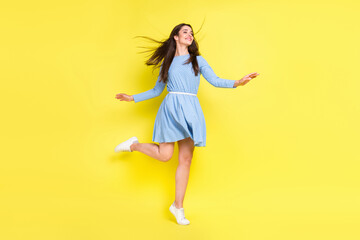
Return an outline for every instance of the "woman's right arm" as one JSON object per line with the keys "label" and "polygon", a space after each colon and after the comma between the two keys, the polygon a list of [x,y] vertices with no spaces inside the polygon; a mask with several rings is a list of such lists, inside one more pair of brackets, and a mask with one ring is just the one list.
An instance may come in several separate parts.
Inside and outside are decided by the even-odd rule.
{"label": "woman's right arm", "polygon": [[160,73],[158,78],[154,87],[154,88],[144,92],[138,94],[132,95],[133,99],[135,103],[153,98],[159,96],[163,91],[166,85],[166,83],[158,81],[160,80]]}
{"label": "woman's right arm", "polygon": [[[134,101],[135,103],[153,98],[159,96],[163,91],[166,85],[166,83],[158,81],[160,80],[160,72],[156,82],[156,83],[153,89],[137,94],[133,95],[129,95],[120,93],[116,95],[116,98],[121,100],[122,101]],[[160,70],[161,72],[161,67]]]}

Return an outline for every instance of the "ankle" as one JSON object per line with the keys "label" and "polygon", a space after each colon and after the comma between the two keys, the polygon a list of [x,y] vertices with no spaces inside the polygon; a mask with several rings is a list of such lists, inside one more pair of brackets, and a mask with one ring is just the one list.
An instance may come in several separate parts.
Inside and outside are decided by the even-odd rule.
{"label": "ankle", "polygon": [[175,201],[174,206],[177,208],[179,209],[184,207],[183,206],[181,203],[181,205],[176,203]]}
{"label": "ankle", "polygon": [[132,151],[136,151],[136,147],[138,143],[133,143],[130,147],[131,152]]}

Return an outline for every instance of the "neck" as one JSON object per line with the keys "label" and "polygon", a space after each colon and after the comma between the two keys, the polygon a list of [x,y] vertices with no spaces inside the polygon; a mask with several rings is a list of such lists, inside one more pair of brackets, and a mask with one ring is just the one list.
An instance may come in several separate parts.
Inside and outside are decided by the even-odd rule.
{"label": "neck", "polygon": [[177,48],[175,52],[175,56],[178,56],[185,55],[189,54],[187,47],[183,47],[185,48]]}

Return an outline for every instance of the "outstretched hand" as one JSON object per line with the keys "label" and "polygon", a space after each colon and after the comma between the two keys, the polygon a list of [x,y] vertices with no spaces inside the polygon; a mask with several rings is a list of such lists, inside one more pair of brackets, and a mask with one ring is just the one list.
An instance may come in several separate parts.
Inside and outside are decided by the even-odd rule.
{"label": "outstretched hand", "polygon": [[251,73],[246,75],[241,79],[236,81],[234,85],[235,87],[239,86],[243,86],[248,83],[248,82],[260,74],[256,73],[258,72],[253,72],[255,73]]}
{"label": "outstretched hand", "polygon": [[119,101],[133,101],[134,99],[132,95],[128,95],[123,93],[116,94],[116,97],[114,98],[119,99],[121,100]]}

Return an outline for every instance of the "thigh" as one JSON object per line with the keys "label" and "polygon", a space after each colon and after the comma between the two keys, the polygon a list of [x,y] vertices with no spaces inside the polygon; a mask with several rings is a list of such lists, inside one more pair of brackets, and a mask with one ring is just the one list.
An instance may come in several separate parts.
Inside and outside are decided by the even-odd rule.
{"label": "thigh", "polygon": [[185,139],[183,139],[178,141],[179,153],[179,162],[182,161],[191,161],[195,147],[194,146],[194,141],[189,137]]}
{"label": "thigh", "polygon": [[165,142],[163,143],[159,143],[159,152],[161,155],[168,156],[170,158],[172,157],[174,150],[174,148],[175,142]]}

